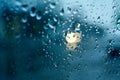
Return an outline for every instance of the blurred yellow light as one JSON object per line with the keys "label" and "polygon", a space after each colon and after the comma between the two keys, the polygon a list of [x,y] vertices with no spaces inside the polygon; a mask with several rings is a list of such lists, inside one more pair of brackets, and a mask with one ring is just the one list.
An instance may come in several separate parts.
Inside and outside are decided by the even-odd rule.
{"label": "blurred yellow light", "polygon": [[77,47],[77,43],[81,41],[80,38],[81,40],[81,34],[77,32],[70,32],[72,33],[68,33],[66,36],[67,45],[66,45],[69,50],[73,50]]}
{"label": "blurred yellow light", "polygon": [[80,42],[80,40],[81,34],[77,32],[73,33],[75,32],[70,32],[72,33],[68,33],[66,37],[67,44],[68,43],[76,43]]}

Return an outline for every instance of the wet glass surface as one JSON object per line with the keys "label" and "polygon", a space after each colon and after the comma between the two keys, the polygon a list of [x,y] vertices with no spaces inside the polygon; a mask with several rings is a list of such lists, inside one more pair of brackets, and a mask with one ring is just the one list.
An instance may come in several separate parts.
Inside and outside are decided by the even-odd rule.
{"label": "wet glass surface", "polygon": [[104,0],[100,1],[96,0],[10,0],[12,1],[6,0],[0,0],[0,40],[0,80],[119,80],[120,78],[120,13],[119,8],[120,10],[120,5],[119,0]]}

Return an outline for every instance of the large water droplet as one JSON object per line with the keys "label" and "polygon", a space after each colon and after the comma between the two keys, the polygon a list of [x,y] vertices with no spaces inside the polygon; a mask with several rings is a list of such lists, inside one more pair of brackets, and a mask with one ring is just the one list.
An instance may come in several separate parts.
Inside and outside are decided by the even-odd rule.
{"label": "large water droplet", "polygon": [[120,24],[120,17],[118,20],[117,18],[117,23]]}
{"label": "large water droplet", "polygon": [[21,6],[23,11],[27,11],[28,9],[28,5],[26,4],[24,4]]}
{"label": "large water droplet", "polygon": [[64,15],[64,11],[63,7],[60,11],[60,15],[63,16]]}
{"label": "large water droplet", "polygon": [[56,23],[57,22],[57,18],[54,17],[53,19]]}
{"label": "large water droplet", "polygon": [[30,16],[33,17],[37,16],[36,15],[36,8],[34,7],[32,7],[30,12]]}
{"label": "large water droplet", "polygon": [[54,26],[50,23],[48,23],[48,26],[52,29],[54,29]]}
{"label": "large water droplet", "polygon": [[41,13],[42,15],[41,11],[38,11],[36,15],[36,19],[39,20],[41,19]]}
{"label": "large water droplet", "polygon": [[56,4],[57,3],[52,2],[54,3],[50,3],[50,8],[53,8],[51,9],[55,8]]}
{"label": "large water droplet", "polygon": [[116,6],[113,6],[112,9],[115,10],[116,10]]}
{"label": "large water droplet", "polygon": [[67,7],[67,12],[70,13],[72,9],[69,7]]}

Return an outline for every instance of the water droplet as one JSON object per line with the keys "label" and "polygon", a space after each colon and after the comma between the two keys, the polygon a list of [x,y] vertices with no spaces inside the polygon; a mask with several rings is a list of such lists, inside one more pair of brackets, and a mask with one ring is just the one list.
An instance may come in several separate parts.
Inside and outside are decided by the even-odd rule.
{"label": "water droplet", "polygon": [[60,15],[63,16],[64,15],[64,11],[63,7],[60,11]]}
{"label": "water droplet", "polygon": [[53,8],[51,9],[55,8],[56,4],[57,3],[50,3],[50,8]]}
{"label": "water droplet", "polygon": [[25,16],[21,18],[23,19],[21,21],[24,23],[28,22],[27,21],[27,17]]}
{"label": "water droplet", "polygon": [[75,31],[80,31],[80,24],[78,22],[75,28]]}
{"label": "water droplet", "polygon": [[24,4],[21,6],[23,11],[27,11],[28,9],[27,10],[28,6],[27,4]]}
{"label": "water droplet", "polygon": [[72,9],[69,7],[67,7],[68,14],[69,13],[70,13]]}
{"label": "water droplet", "polygon": [[81,8],[82,8],[82,5],[78,6]]}
{"label": "water droplet", "polygon": [[76,8],[74,11],[73,9],[73,14],[77,14],[79,12]]}
{"label": "water droplet", "polygon": [[76,31],[80,31],[80,28],[76,27],[75,30]]}
{"label": "water droplet", "polygon": [[120,17],[118,20],[117,18],[117,23],[120,23]]}
{"label": "water droplet", "polygon": [[15,3],[17,6],[21,6],[23,4],[21,2],[16,0]]}
{"label": "water droplet", "polygon": [[41,19],[41,11],[38,11],[36,15],[36,19],[39,20]]}
{"label": "water droplet", "polygon": [[116,6],[113,6],[112,9],[115,10],[116,8]]}
{"label": "water droplet", "polygon": [[52,24],[48,23],[48,26],[52,29],[54,29],[54,26]]}
{"label": "water droplet", "polygon": [[56,63],[53,64],[56,69],[58,67]]}
{"label": "water droplet", "polygon": [[100,19],[100,17],[99,15],[97,19]]}
{"label": "water droplet", "polygon": [[89,16],[85,16],[84,19],[86,21],[88,17]]}
{"label": "water droplet", "polygon": [[53,20],[49,19],[47,20],[50,21],[46,24],[48,25],[50,29],[55,29],[55,22]]}
{"label": "water droplet", "polygon": [[36,15],[36,8],[34,7],[32,7],[30,12],[30,16],[33,17],[37,16]]}
{"label": "water droplet", "polygon": [[56,22],[57,22],[57,20],[54,16],[53,20]]}

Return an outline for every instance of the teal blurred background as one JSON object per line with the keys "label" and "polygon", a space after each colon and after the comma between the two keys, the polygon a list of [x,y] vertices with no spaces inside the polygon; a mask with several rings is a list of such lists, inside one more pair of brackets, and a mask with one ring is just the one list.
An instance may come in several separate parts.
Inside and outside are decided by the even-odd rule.
{"label": "teal blurred background", "polygon": [[[119,0],[74,0],[29,0],[30,1],[24,0],[10,0],[12,1],[4,0],[0,0],[0,39],[0,80],[119,80],[120,78],[120,34],[120,28],[119,30],[120,24],[120,5]],[[75,30],[82,34],[81,42],[77,45],[76,50],[68,50],[66,46],[67,42],[66,43],[65,37],[68,32],[74,32]],[[81,25],[79,30],[75,27],[78,23]]]}

